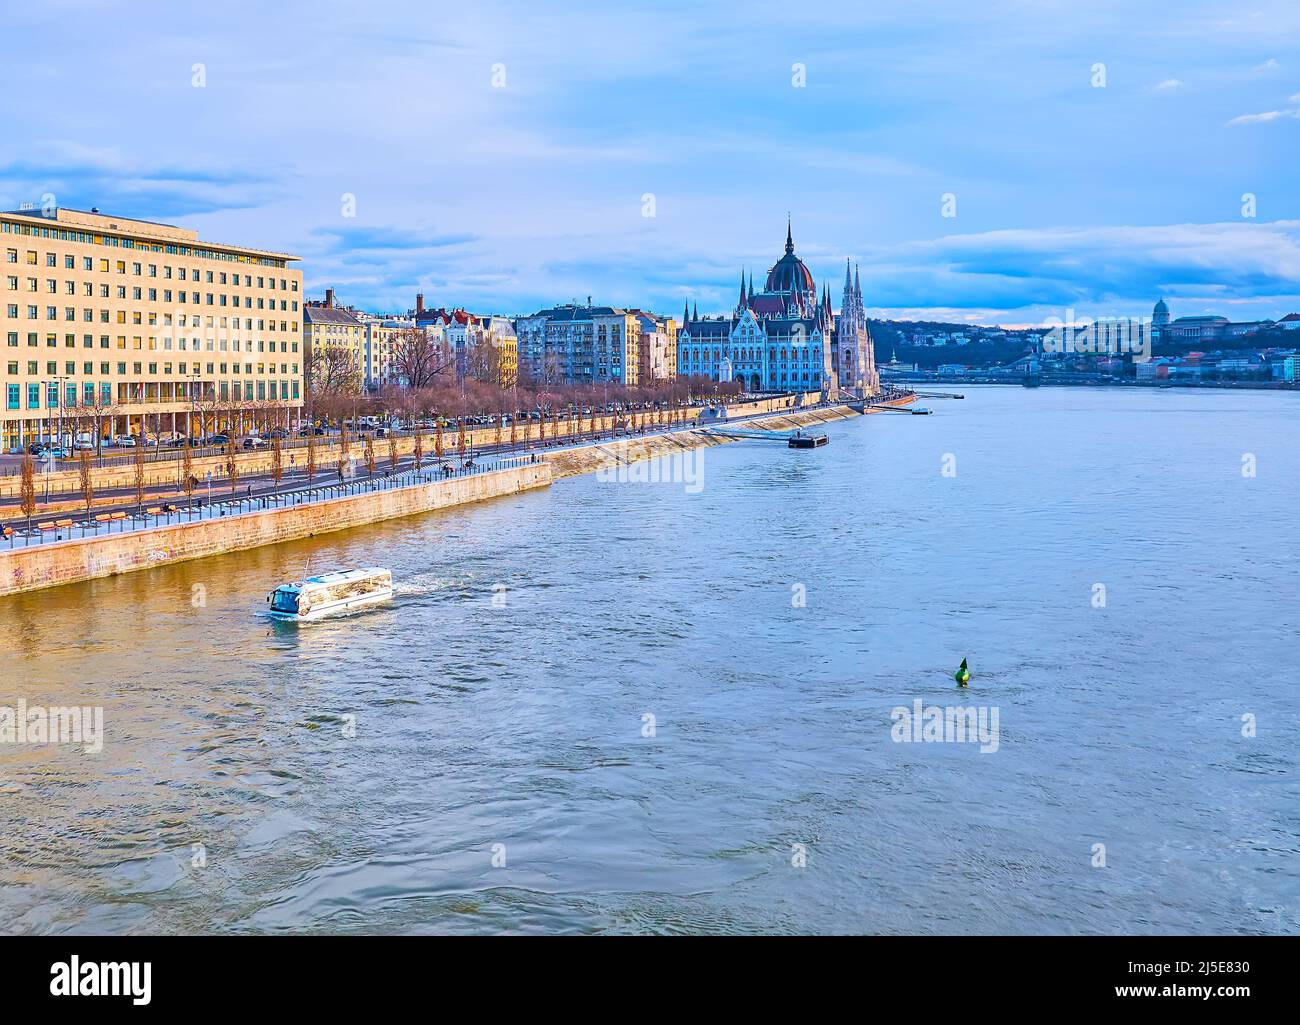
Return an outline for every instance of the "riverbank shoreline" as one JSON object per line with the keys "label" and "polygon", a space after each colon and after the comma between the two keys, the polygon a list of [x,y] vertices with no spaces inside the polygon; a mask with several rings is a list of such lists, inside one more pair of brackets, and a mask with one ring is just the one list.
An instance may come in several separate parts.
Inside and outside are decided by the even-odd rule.
{"label": "riverbank shoreline", "polygon": [[[698,427],[690,431],[623,438],[611,442],[597,443],[551,454],[546,458],[552,466],[555,479],[610,470],[617,466],[741,441],[711,433],[707,427]],[[746,430],[783,431],[829,423],[861,415],[846,404],[811,409],[743,421]],[[727,424],[723,421],[712,426],[723,427]],[[890,405],[906,404],[900,400]]]}
{"label": "riverbank shoreline", "polygon": [[443,509],[550,486],[553,470],[543,459],[531,463],[395,488],[374,490],[264,510],[198,520],[0,551],[0,597],[137,571],[349,529],[385,520]]}
{"label": "riverbank shoreline", "polygon": [[[84,581],[337,531],[396,517],[419,514],[547,486],[554,480],[737,441],[717,435],[707,425],[681,430],[624,437],[613,441],[585,443],[547,453],[536,453],[536,463],[400,488],[380,490],[185,523],[175,523],[108,535],[73,539],[0,551],[0,597],[59,585]],[[781,431],[830,423],[863,414],[843,403],[810,409],[797,409],[742,420],[747,429]],[[889,405],[906,405],[916,399],[911,395],[889,401]]]}

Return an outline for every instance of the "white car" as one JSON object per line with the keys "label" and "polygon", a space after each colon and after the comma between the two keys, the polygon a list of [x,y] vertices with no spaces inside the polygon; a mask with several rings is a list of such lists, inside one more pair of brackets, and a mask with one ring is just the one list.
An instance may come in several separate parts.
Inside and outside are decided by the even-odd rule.
{"label": "white car", "polygon": [[113,440],[113,444],[118,447],[128,447],[132,448],[136,447],[136,439],[132,436],[126,435],[128,436],[120,436]]}

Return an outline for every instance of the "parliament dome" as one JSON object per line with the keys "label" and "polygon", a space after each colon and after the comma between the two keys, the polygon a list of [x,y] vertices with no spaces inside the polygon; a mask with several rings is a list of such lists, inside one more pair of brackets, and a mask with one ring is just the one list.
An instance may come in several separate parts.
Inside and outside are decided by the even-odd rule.
{"label": "parliament dome", "polygon": [[768,271],[765,288],[767,293],[790,294],[812,293],[815,289],[813,276],[802,260],[795,255],[790,225],[788,225],[784,256]]}

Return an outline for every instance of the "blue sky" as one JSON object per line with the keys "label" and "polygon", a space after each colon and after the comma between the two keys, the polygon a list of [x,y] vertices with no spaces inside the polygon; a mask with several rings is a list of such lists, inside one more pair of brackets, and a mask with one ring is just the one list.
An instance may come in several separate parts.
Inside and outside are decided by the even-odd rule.
{"label": "blue sky", "polygon": [[[873,315],[1029,325],[1062,314],[1144,314],[1163,295],[1175,316],[1212,311],[1242,320],[1300,311],[1300,6],[1293,1],[898,3],[651,3],[227,2],[205,5],[49,1],[6,11],[6,89],[0,91],[0,205],[10,208],[52,192],[60,204],[182,224],[205,237],[301,254],[309,295],[334,286],[342,300],[376,310],[407,309],[421,290],[428,303],[515,314],[574,297],[678,313],[686,299],[708,312],[732,306],[742,266],[759,278],[780,254],[789,210],[798,252],[838,296],[846,256],[860,263],[865,301]],[[955,195],[955,217],[942,216],[943,195]],[[1255,217],[1243,217],[1244,194],[1255,196]],[[193,86],[194,64],[204,65],[205,85]],[[345,216],[344,194],[355,196],[355,216]]]}

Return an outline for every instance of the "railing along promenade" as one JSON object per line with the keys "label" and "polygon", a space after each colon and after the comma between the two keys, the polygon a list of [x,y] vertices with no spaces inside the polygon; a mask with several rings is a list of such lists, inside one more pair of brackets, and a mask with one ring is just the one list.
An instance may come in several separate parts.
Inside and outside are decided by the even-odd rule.
{"label": "railing along promenade", "polygon": [[463,462],[437,461],[396,471],[385,471],[330,483],[323,482],[252,495],[193,499],[183,504],[165,503],[148,508],[35,521],[29,526],[11,523],[4,528],[9,549],[135,532],[154,528],[261,512],[404,488],[417,487],[454,479],[518,467],[540,461],[538,452],[525,455],[502,457],[481,463],[471,459]]}

